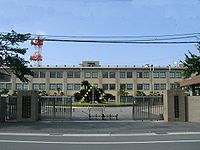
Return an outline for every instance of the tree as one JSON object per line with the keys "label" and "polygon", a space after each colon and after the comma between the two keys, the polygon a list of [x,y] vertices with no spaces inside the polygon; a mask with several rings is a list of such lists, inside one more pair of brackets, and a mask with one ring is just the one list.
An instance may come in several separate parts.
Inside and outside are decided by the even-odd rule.
{"label": "tree", "polygon": [[107,102],[108,100],[113,98],[114,96],[113,95],[109,93],[105,93],[103,97]]}
{"label": "tree", "polygon": [[[185,61],[181,61],[183,64],[185,68],[183,74],[185,78],[187,78],[191,77],[192,74],[200,75],[200,56],[198,56],[194,54],[192,54],[189,50],[189,55],[185,54]],[[198,43],[197,48],[200,52],[200,43]]]}
{"label": "tree", "polygon": [[84,89],[88,89],[89,85],[90,87],[91,85],[87,80],[83,80],[81,84],[82,87],[83,85]]}
{"label": "tree", "polygon": [[[83,101],[89,103],[93,101],[93,100],[99,102],[97,103],[101,103],[103,102],[101,98],[99,98],[105,94],[105,93],[103,89],[99,88],[96,87],[91,85],[87,80],[83,80],[85,81],[82,81],[81,86],[83,86],[83,90],[82,88],[79,92],[74,93],[75,100],[78,101],[82,100]],[[103,100],[105,100],[104,98]]]}
{"label": "tree", "polygon": [[9,92],[9,90],[7,89],[4,89],[0,90],[0,95],[3,94],[8,94]]}
{"label": "tree", "polygon": [[21,48],[19,47],[19,43],[22,43],[26,41],[30,38],[30,34],[19,34],[12,30],[11,33],[4,34],[0,34],[0,67],[2,67],[8,74],[10,70],[12,72],[23,82],[28,82],[28,79],[24,76],[27,75],[33,75],[33,72],[27,67],[28,61],[24,60],[21,56],[26,54],[27,48]]}
{"label": "tree", "polygon": [[124,84],[123,83],[120,87],[119,92],[120,97],[121,96],[125,96],[123,97],[128,96],[129,93],[126,91],[126,85]]}
{"label": "tree", "polygon": [[142,91],[137,91],[136,96],[146,96],[146,94]]}

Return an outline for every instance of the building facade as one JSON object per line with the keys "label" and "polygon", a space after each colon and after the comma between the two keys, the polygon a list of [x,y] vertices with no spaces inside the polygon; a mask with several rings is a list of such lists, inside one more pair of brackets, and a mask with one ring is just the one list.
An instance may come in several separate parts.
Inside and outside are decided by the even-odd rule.
{"label": "building facade", "polygon": [[22,83],[15,75],[11,75],[10,81],[0,81],[0,89],[9,89],[11,94],[12,93],[17,90],[34,90],[45,91],[49,95],[53,95],[57,93],[63,92],[65,96],[72,96],[81,89],[81,81],[86,80],[93,85],[104,89],[106,93],[110,93],[114,95],[113,101],[119,104],[122,99],[119,93],[120,87],[124,86],[128,96],[136,96],[137,91],[141,91],[148,95],[151,92],[158,92],[161,94],[166,90],[176,88],[178,83],[183,80],[182,74],[183,68],[179,66],[173,67],[169,66],[165,67],[155,67],[148,65],[142,67],[128,66],[101,66],[98,61],[85,61],[78,66],[70,66],[72,67],[65,66],[59,67],[61,66],[50,67],[52,66],[40,67],[36,67],[30,66],[30,69],[34,72],[34,76],[27,76],[30,81],[29,83]]}

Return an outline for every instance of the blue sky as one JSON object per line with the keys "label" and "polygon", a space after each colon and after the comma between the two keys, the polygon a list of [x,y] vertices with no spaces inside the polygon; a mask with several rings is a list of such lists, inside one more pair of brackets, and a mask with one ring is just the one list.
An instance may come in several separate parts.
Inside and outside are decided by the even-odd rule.
{"label": "blue sky", "polygon": [[[22,33],[38,33],[52,35],[79,35],[83,36],[92,35],[96,36],[125,35],[157,35],[183,33],[191,33],[200,32],[200,1],[198,0],[145,0],[0,0],[0,32],[8,32],[12,30]],[[81,43],[69,43],[45,42],[43,49],[43,53],[44,59],[43,64],[58,65],[76,65],[80,63],[84,60],[99,60],[102,65],[143,65],[149,63],[151,64],[164,66],[184,59],[184,54],[189,50],[194,53],[198,53],[194,44],[170,45],[150,45],[128,44],[103,44]],[[25,46],[29,48],[29,49],[25,57],[27,60],[29,56],[33,54],[33,49],[28,42]]]}

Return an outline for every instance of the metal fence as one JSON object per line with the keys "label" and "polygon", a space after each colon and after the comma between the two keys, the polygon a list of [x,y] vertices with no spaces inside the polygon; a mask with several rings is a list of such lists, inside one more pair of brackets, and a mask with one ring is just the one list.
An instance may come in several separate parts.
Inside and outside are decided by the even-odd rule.
{"label": "metal fence", "polygon": [[72,119],[72,99],[71,97],[61,96],[41,96],[39,100],[39,108],[40,118],[43,120],[63,120]]}
{"label": "metal fence", "polygon": [[4,95],[6,96],[1,96],[1,102],[2,100],[1,104],[2,104],[0,109],[2,109],[1,112],[2,110],[3,114],[1,114],[3,118],[4,121],[16,120],[17,118],[17,97],[15,96],[8,96]]}
{"label": "metal fence", "polygon": [[133,97],[133,105],[132,116],[133,120],[163,120],[163,97],[161,96],[145,96],[141,97],[140,96],[136,97]]}

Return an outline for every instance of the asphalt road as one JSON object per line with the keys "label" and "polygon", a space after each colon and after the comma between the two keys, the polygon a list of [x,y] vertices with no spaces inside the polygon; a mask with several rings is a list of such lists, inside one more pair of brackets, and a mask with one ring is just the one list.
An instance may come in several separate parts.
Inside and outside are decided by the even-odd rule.
{"label": "asphalt road", "polygon": [[144,149],[153,150],[174,150],[172,149],[178,150],[199,149],[200,145],[200,132],[193,133],[175,132],[177,133],[158,134],[154,133],[144,134],[146,133],[140,134],[37,134],[17,133],[19,134],[11,133],[0,133],[0,150],[35,150],[33,149],[42,150],[67,150],[65,149],[82,150],[123,150],[129,149],[140,150],[146,150]]}

